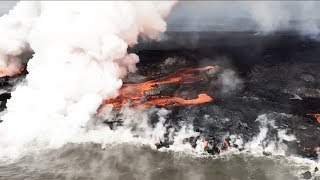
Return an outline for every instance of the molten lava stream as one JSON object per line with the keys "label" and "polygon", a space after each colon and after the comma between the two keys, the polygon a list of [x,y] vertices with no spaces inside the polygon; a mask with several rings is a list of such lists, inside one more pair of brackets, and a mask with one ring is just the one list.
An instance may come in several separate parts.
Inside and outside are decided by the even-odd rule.
{"label": "molten lava stream", "polygon": [[140,109],[149,107],[154,105],[159,107],[163,107],[167,106],[174,107],[199,104],[206,103],[213,101],[213,98],[204,93],[199,94],[197,98],[193,99],[184,99],[180,97],[161,96],[159,95],[149,96],[145,95],[145,91],[148,91],[156,89],[158,85],[167,84],[190,84],[199,81],[203,80],[206,78],[202,72],[215,68],[212,66],[208,66],[203,68],[192,68],[184,69],[170,75],[154,80],[147,81],[142,83],[130,84],[124,84],[119,91],[119,95],[116,99],[105,100],[101,106],[98,111],[106,104],[112,104],[115,109],[119,109],[129,101],[130,101],[130,106]]}
{"label": "molten lava stream", "polygon": [[308,114],[306,115],[312,116],[316,119],[319,124],[320,122],[320,114],[316,113],[317,114]]}

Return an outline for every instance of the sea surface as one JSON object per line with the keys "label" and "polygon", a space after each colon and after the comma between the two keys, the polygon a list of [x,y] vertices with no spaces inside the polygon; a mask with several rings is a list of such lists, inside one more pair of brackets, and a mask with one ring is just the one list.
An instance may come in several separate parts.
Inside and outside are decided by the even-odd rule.
{"label": "sea surface", "polygon": [[301,178],[301,173],[310,169],[310,165],[307,160],[300,158],[288,158],[281,156],[260,156],[243,153],[233,153],[221,155],[216,157],[204,155],[195,155],[188,152],[160,151],[144,145],[128,144],[114,144],[102,149],[100,145],[88,143],[86,144],[68,144],[61,148],[54,150],[47,150],[39,153],[26,155],[9,163],[2,162],[0,169],[0,179],[31,179],[35,180],[52,179],[122,179],[120,180],[141,179],[179,179],[184,180],[188,179],[192,180],[203,179],[236,180],[254,179],[261,180],[280,180],[297,179]]}

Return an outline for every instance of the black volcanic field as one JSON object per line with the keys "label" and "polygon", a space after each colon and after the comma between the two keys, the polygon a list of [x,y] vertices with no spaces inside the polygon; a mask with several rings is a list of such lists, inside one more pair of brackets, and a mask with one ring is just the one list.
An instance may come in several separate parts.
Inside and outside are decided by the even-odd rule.
{"label": "black volcanic field", "polygon": [[[164,76],[186,67],[203,67],[207,65],[218,66],[223,69],[229,69],[235,72],[237,77],[242,81],[239,86],[227,92],[222,92],[220,85],[215,78],[206,81],[197,83],[192,86],[174,85],[161,88],[164,94],[178,94],[184,98],[196,96],[198,91],[204,91],[215,99],[212,103],[175,108],[170,108],[172,112],[167,122],[177,127],[182,123],[190,123],[194,125],[195,129],[208,139],[211,144],[221,144],[226,134],[235,134],[241,136],[245,141],[249,141],[259,133],[260,123],[256,120],[259,115],[265,114],[269,119],[273,119],[277,128],[269,127],[268,140],[279,140],[278,129],[282,129],[298,138],[293,142],[285,142],[289,147],[289,152],[311,158],[318,158],[314,148],[320,146],[320,124],[312,117],[306,114],[313,113],[320,113],[320,41],[309,37],[305,37],[292,32],[280,32],[266,35],[246,32],[167,32],[160,42],[146,41],[128,50],[139,55],[138,72],[129,76],[124,82],[139,82]],[[10,89],[17,80],[25,75],[1,78],[1,89]],[[6,99],[11,98],[9,93],[0,94],[1,110],[5,108]],[[169,62],[165,63],[168,58],[175,59]],[[208,120],[203,120],[206,114]],[[310,148],[308,151],[302,148]]]}

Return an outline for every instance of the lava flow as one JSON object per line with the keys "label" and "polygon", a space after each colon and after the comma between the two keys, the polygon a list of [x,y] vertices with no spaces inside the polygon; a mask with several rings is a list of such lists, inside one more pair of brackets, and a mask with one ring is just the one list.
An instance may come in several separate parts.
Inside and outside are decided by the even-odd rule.
{"label": "lava flow", "polygon": [[0,77],[4,77],[8,76],[9,77],[17,75],[26,70],[24,69],[26,68],[21,68],[19,69],[7,67],[6,68],[2,67],[0,67]]}
{"label": "lava flow", "polygon": [[145,108],[152,106],[163,107],[168,107],[166,106],[174,107],[207,103],[214,100],[208,95],[204,93],[200,93],[197,98],[193,99],[184,99],[180,97],[173,97],[165,95],[146,95],[145,91],[155,90],[159,85],[168,84],[190,84],[199,81],[203,80],[206,78],[203,72],[214,68],[213,66],[208,66],[203,68],[192,68],[184,69],[170,75],[154,80],[147,81],[142,83],[130,84],[124,84],[119,91],[119,95],[116,99],[104,100],[102,105],[99,109],[104,105],[108,104],[112,104],[114,109],[119,109],[128,102],[130,106],[140,109]]}
{"label": "lava flow", "polygon": [[318,114],[308,114],[306,115],[312,116],[316,119],[319,124],[320,122],[320,113]]}

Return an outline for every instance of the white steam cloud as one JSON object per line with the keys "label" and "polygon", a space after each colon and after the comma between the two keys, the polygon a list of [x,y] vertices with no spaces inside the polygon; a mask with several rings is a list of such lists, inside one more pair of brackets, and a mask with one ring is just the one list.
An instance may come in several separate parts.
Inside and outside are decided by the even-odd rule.
{"label": "white steam cloud", "polygon": [[12,62],[19,62],[18,56],[30,48],[34,51],[34,56],[28,63],[29,74],[26,78],[26,83],[18,86],[12,94],[12,98],[7,102],[8,112],[1,118],[5,121],[0,125],[0,145],[3,151],[19,152],[35,145],[43,147],[60,147],[71,139],[85,131],[85,127],[95,113],[103,99],[117,96],[117,91],[123,85],[121,80],[128,71],[135,71],[135,64],[140,60],[136,54],[127,54],[127,46],[136,44],[139,33],[155,39],[158,33],[166,31],[166,23],[164,19],[169,13],[175,1],[151,2],[144,1],[138,2],[100,2],[52,2],[40,2],[25,1],[17,4],[14,9],[0,19],[0,67],[10,66]]}
{"label": "white steam cloud", "polygon": [[38,9],[33,9],[35,8],[34,3],[28,2],[22,2],[18,4],[17,3],[16,7],[7,14],[3,15],[0,19],[0,40],[1,38],[0,45],[0,76],[13,75],[20,71],[21,67],[21,60],[19,57],[22,53],[29,50],[28,36],[33,25],[35,17],[39,15]]}

